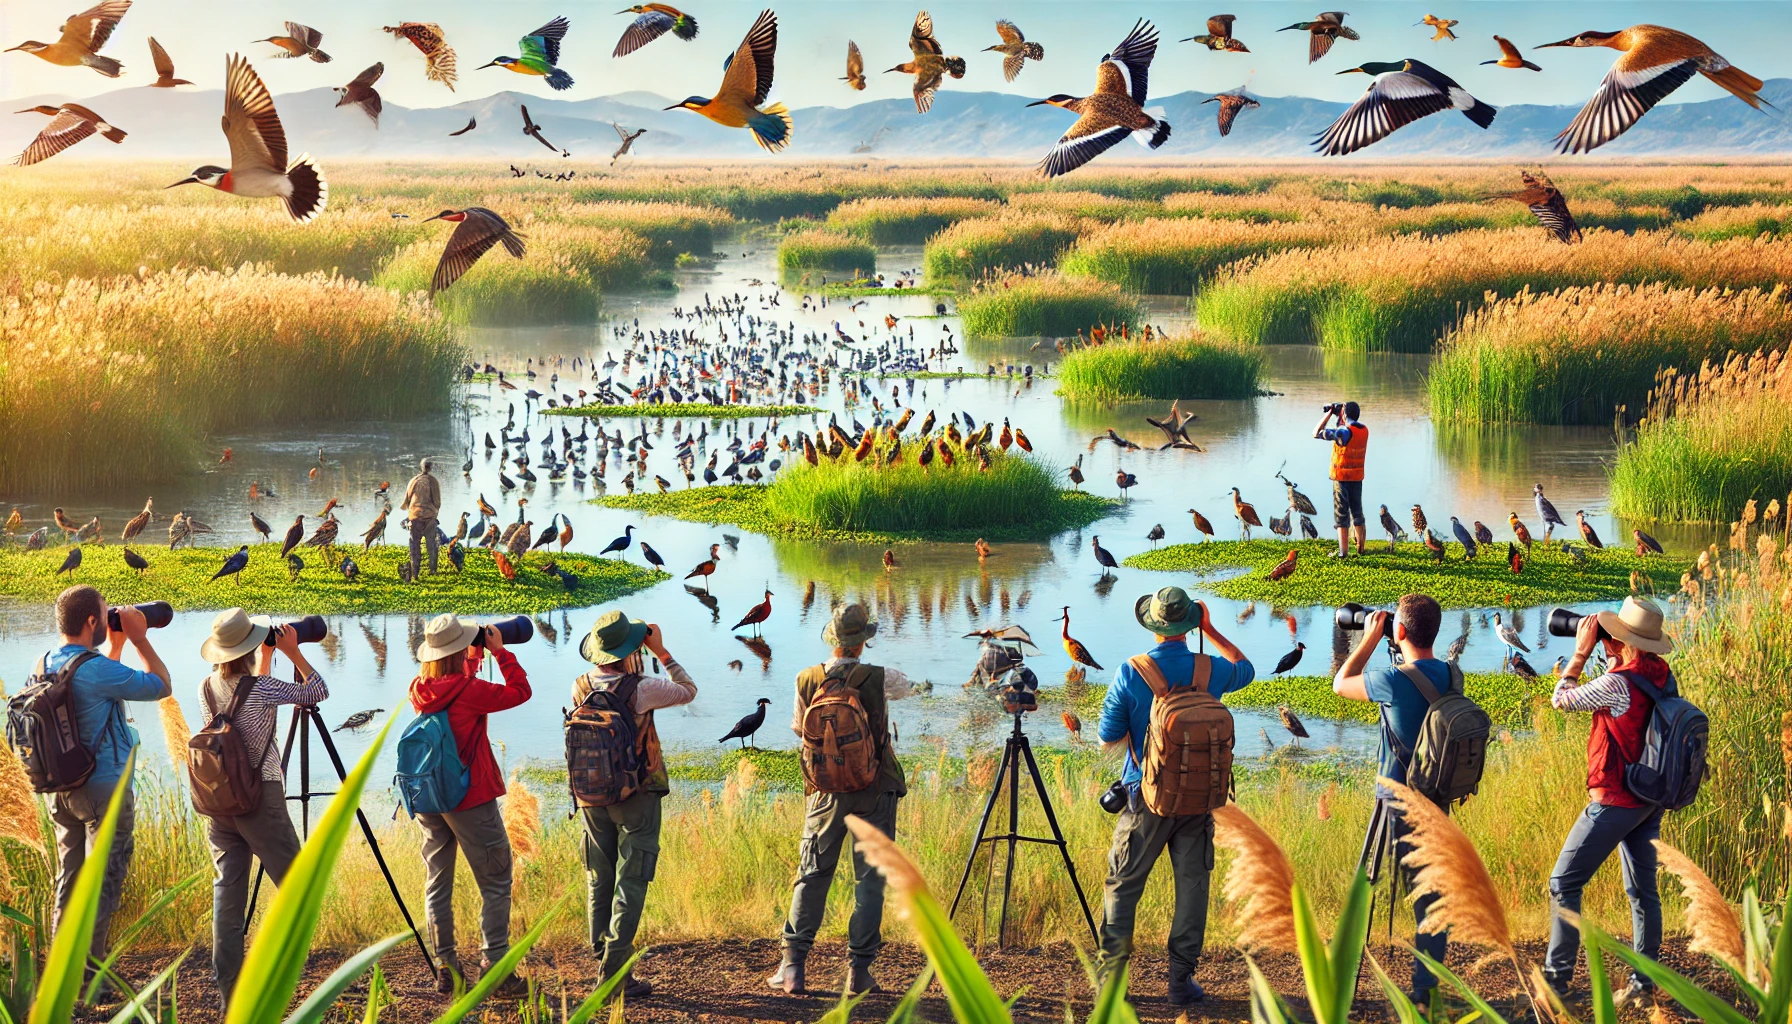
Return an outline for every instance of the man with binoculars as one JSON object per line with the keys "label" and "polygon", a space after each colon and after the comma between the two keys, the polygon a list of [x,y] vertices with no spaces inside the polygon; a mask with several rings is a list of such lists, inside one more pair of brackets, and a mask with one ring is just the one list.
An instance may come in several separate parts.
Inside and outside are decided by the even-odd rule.
{"label": "man with binoculars", "polygon": [[[1356,553],[1359,557],[1364,554],[1366,539],[1366,522],[1362,494],[1369,429],[1359,421],[1360,409],[1355,401],[1324,405],[1324,415],[1315,430],[1314,438],[1331,442],[1330,476],[1334,489],[1334,524],[1337,530],[1338,548],[1331,557],[1342,558],[1348,556],[1350,533],[1354,530]],[[1339,424],[1335,427],[1327,427],[1335,415]]]}

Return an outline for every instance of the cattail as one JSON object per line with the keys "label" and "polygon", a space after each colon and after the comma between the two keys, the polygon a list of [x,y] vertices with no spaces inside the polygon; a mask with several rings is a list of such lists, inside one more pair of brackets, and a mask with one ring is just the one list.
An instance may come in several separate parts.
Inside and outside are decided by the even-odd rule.
{"label": "cattail", "polygon": [[1654,843],[1660,865],[1680,881],[1687,899],[1684,921],[1692,933],[1691,951],[1705,953],[1740,971],[1746,970],[1747,958],[1743,940],[1741,923],[1734,910],[1708,876],[1686,854],[1658,839]]}
{"label": "cattail", "polygon": [[1214,843],[1234,853],[1223,884],[1222,894],[1237,907],[1236,920],[1240,930],[1237,942],[1241,948],[1297,951],[1292,902],[1293,871],[1284,852],[1261,826],[1236,804],[1225,804],[1213,811]]}
{"label": "cattail", "polygon": [[540,852],[543,830],[540,818],[540,802],[517,773],[513,773],[509,781],[507,797],[501,809],[506,831],[516,858],[525,861],[534,859]]}
{"label": "cattail", "polygon": [[178,702],[171,696],[158,700],[158,708],[170,762],[178,776],[185,777],[189,766],[189,742],[191,738],[189,726]]}
{"label": "cattail", "polygon": [[1453,941],[1498,948],[1517,962],[1508,924],[1493,883],[1472,842],[1454,821],[1428,798],[1407,787],[1384,777],[1376,781],[1392,794],[1391,800],[1402,812],[1410,833],[1407,842],[1412,848],[1401,863],[1417,869],[1411,898],[1436,895],[1423,926],[1424,933],[1440,933],[1447,929]]}
{"label": "cattail", "polygon": [[15,840],[41,853],[45,852],[39,803],[33,794],[25,769],[9,743],[0,743],[0,838]]}

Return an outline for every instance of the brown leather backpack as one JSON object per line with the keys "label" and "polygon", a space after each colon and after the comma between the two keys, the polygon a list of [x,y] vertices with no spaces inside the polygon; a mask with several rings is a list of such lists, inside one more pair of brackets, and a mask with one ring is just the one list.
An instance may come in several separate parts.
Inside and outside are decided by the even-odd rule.
{"label": "brown leather backpack", "polygon": [[1167,817],[1205,814],[1226,803],[1232,788],[1234,724],[1230,711],[1207,690],[1212,661],[1209,655],[1196,654],[1193,678],[1188,685],[1171,687],[1154,659],[1144,653],[1129,660],[1133,668],[1144,679],[1154,695],[1144,746],[1141,793],[1145,806],[1156,815]]}
{"label": "brown leather backpack", "polygon": [[862,791],[879,779],[881,764],[879,748],[881,737],[876,736],[858,690],[871,673],[863,665],[853,665],[838,673],[830,672],[823,679],[804,711],[802,722],[802,771],[806,783],[812,791],[837,794]]}
{"label": "brown leather backpack", "polygon": [[252,757],[242,732],[234,720],[258,679],[255,675],[240,677],[229,706],[189,740],[188,771],[192,803],[199,813],[215,817],[237,817],[253,814],[261,808],[263,797],[262,765],[273,740],[274,728],[270,725],[268,739],[259,757]]}

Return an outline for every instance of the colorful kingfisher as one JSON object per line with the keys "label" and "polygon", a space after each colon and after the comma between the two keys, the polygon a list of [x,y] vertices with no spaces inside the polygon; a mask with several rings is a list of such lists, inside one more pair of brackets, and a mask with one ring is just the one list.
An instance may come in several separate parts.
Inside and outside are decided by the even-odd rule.
{"label": "colorful kingfisher", "polygon": [[123,67],[118,60],[97,54],[129,9],[133,0],[105,0],[95,6],[67,19],[60,28],[61,35],[57,42],[47,44],[33,39],[10,48],[5,52],[24,51],[58,66],[86,66],[109,78],[117,78]]}
{"label": "colorful kingfisher", "polygon": [[549,86],[556,91],[564,91],[574,84],[573,78],[563,69],[557,67],[561,43],[570,24],[565,17],[558,17],[518,40],[521,57],[500,56],[480,67],[500,66],[517,73],[545,77]]}
{"label": "colorful kingfisher", "polygon": [[669,31],[679,38],[690,42],[698,33],[698,25],[694,18],[672,6],[660,2],[632,6],[616,13],[633,13],[638,15],[619,40],[613,52],[613,57],[620,57],[631,53]]}
{"label": "colorful kingfisher", "polygon": [[715,97],[692,96],[665,109],[689,109],[725,127],[750,129],[757,143],[769,152],[776,152],[789,144],[795,125],[782,102],[761,108],[773,83],[774,60],[777,43],[777,17],[767,8],[758,17],[736,50],[724,63],[724,77]]}
{"label": "colorful kingfisher", "polygon": [[294,220],[304,223],[314,220],[327,204],[328,185],[307,153],[287,166],[287,141],[269,91],[249,63],[238,54],[227,59],[225,108],[222,125],[231,153],[231,168],[204,165],[169,188],[197,182],[230,194],[251,198],[280,197]]}

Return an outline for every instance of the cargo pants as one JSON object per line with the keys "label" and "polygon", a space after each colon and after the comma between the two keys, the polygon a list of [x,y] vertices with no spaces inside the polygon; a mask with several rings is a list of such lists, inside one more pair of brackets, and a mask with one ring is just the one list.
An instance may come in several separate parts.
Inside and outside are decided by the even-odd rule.
{"label": "cargo pants", "polygon": [[427,572],[433,576],[437,571],[440,540],[438,534],[438,521],[435,516],[425,519],[411,519],[409,529],[409,550],[412,578],[416,579],[420,571],[423,555],[423,548],[427,549]]}
{"label": "cargo pants", "polygon": [[634,952],[634,939],[638,931],[650,882],[655,876],[660,850],[663,793],[640,792],[619,804],[608,807],[582,809],[589,935],[593,950],[602,958],[602,977],[609,978],[622,969]]}
{"label": "cargo pants", "polygon": [[245,925],[252,858],[259,860],[272,884],[279,887],[301,847],[278,780],[264,780],[262,805],[255,813],[241,816],[208,818],[207,837],[214,865],[212,971],[222,1001],[228,1001],[244,960]]}
{"label": "cargo pants", "polygon": [[1201,957],[1207,919],[1210,876],[1214,865],[1213,820],[1210,814],[1162,817],[1147,809],[1135,786],[1130,788],[1129,805],[1118,815],[1104,889],[1101,937],[1101,974],[1105,978],[1115,973],[1130,960],[1137,908],[1155,863],[1167,849],[1170,858],[1174,885],[1174,911],[1167,944],[1172,978],[1192,975]]}
{"label": "cargo pants", "polygon": [[58,849],[55,928],[59,928],[77,878],[86,860],[89,846],[99,831],[116,784],[126,787],[102,884],[90,951],[91,961],[103,961],[106,957],[110,918],[118,908],[126,875],[134,853],[134,790],[128,777],[114,784],[87,783],[76,789],[50,795],[50,813]]}
{"label": "cargo pants", "polygon": [[[857,815],[894,839],[899,795],[889,792],[879,793],[875,787],[856,793],[840,794],[816,793],[809,795],[790,914],[782,933],[783,957],[786,963],[804,963],[825,915],[827,897],[841,853],[848,838],[847,815]],[[850,959],[855,966],[868,967],[882,949],[881,924],[886,880],[866,861],[854,845],[853,866],[856,881],[854,909],[848,927]]]}
{"label": "cargo pants", "polygon": [[440,962],[462,974],[454,935],[453,891],[457,848],[465,856],[481,896],[482,955],[486,965],[495,963],[508,953],[512,879],[512,850],[496,798],[465,810],[441,814],[417,814],[416,820],[426,834],[421,848],[426,870],[426,911],[431,943]]}

